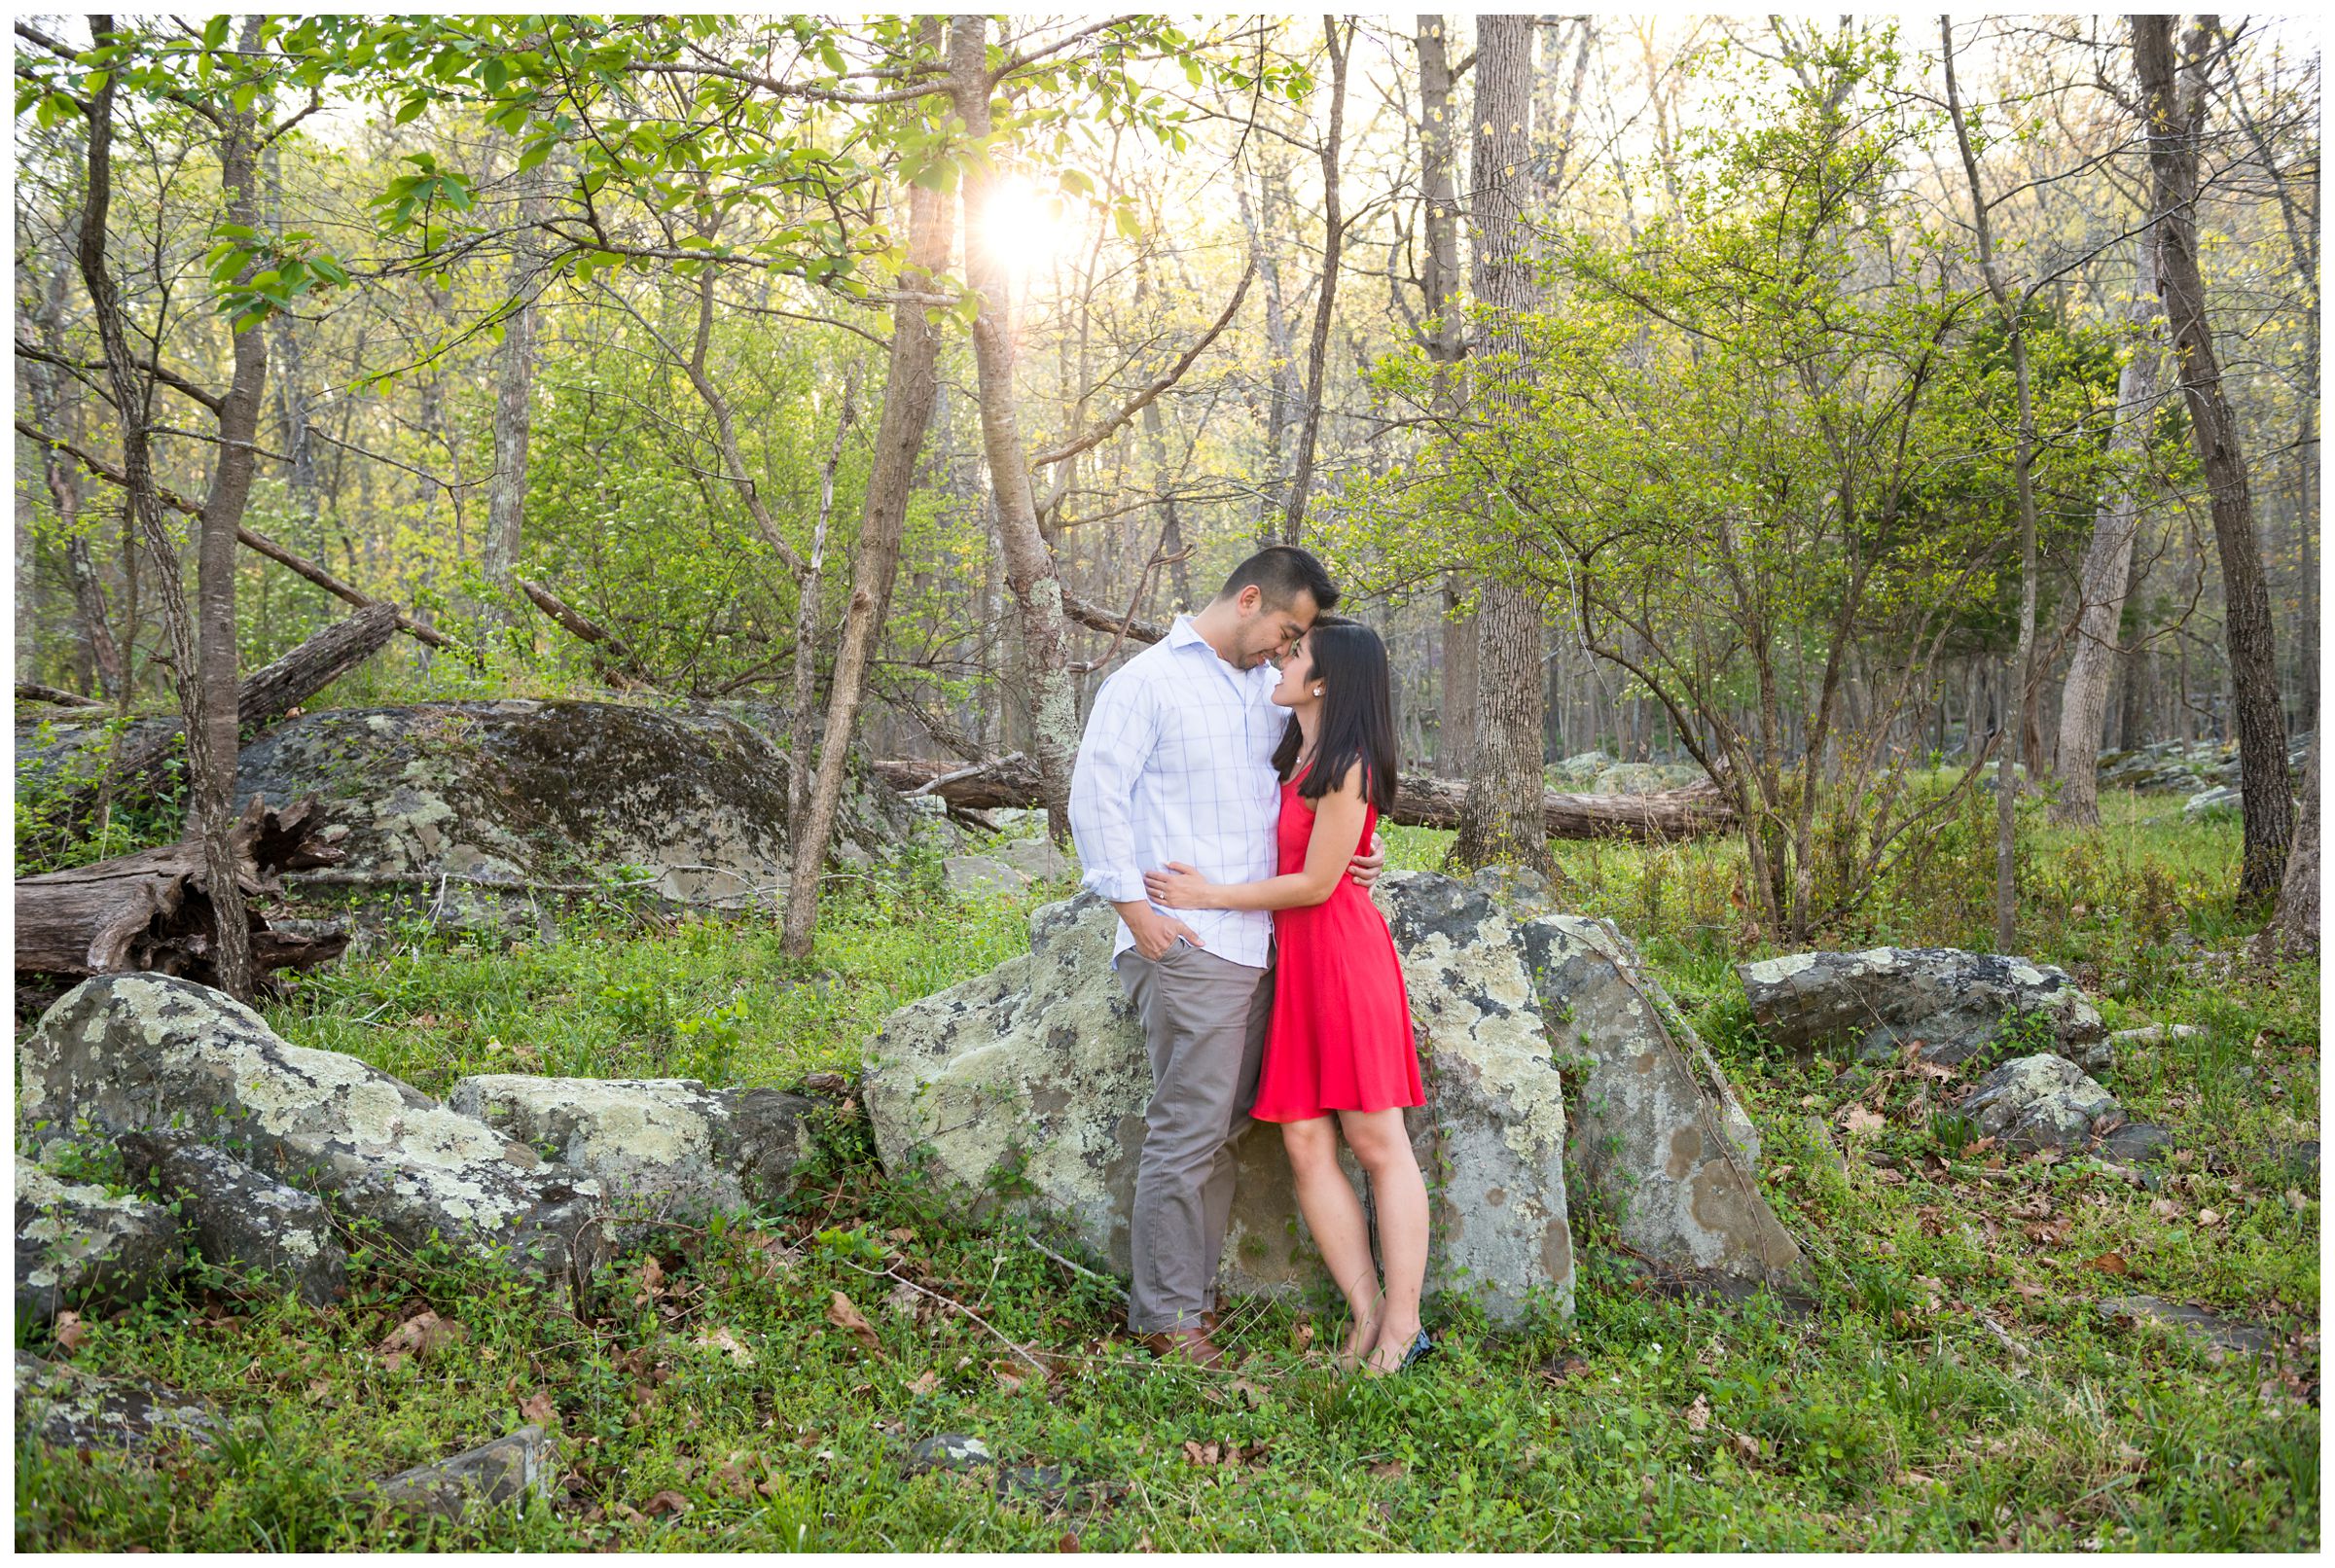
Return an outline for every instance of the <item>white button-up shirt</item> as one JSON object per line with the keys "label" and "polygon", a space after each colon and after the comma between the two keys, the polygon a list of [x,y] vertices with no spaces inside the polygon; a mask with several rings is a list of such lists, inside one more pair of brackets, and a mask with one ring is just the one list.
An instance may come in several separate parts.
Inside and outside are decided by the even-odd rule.
{"label": "white button-up shirt", "polygon": [[[1134,657],[1105,681],[1096,695],[1077,757],[1067,807],[1086,886],[1113,903],[1145,900],[1144,871],[1182,861],[1215,883],[1262,880],[1275,873],[1278,781],[1271,761],[1291,716],[1269,699],[1280,676],[1270,660],[1244,672],[1223,660],[1184,616],[1177,618],[1168,637]],[[1273,917],[1266,911],[1172,910],[1215,956],[1261,969],[1270,963]],[[1113,956],[1134,945],[1132,934],[1121,920]]]}

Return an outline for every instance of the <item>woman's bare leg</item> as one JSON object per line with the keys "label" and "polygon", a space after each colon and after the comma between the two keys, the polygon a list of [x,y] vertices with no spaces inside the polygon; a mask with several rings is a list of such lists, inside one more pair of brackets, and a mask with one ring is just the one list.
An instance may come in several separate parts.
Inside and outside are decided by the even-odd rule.
{"label": "woman's bare leg", "polygon": [[1299,1207],[1331,1274],[1348,1304],[1353,1324],[1340,1356],[1350,1367],[1370,1352],[1376,1336],[1381,1293],[1369,1246],[1367,1221],[1358,1198],[1338,1160],[1338,1134],[1332,1118],[1326,1115],[1281,1126],[1294,1178]]}
{"label": "woman's bare leg", "polygon": [[1370,1113],[1341,1112],[1338,1117],[1347,1140],[1370,1177],[1379,1232],[1380,1251],[1385,1269],[1384,1299],[1369,1362],[1373,1371],[1385,1372],[1396,1369],[1420,1329],[1420,1300],[1428,1247],[1429,1208],[1423,1179],[1418,1167],[1400,1108]]}

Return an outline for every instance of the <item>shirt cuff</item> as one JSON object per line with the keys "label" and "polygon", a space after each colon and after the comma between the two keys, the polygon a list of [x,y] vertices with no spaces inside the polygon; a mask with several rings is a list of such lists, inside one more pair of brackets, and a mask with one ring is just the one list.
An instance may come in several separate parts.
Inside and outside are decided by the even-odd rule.
{"label": "shirt cuff", "polygon": [[1107,902],[1116,903],[1147,901],[1147,889],[1139,872],[1098,868],[1086,872],[1082,877],[1082,886],[1095,892]]}

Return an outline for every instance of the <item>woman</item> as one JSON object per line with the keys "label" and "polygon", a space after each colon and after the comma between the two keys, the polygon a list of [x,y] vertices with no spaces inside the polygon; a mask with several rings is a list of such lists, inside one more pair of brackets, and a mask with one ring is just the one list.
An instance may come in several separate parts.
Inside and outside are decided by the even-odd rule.
{"label": "woman", "polygon": [[[1396,765],[1386,651],[1378,635],[1358,624],[1319,623],[1294,648],[1271,699],[1292,713],[1275,762],[1282,781],[1276,875],[1261,881],[1216,885],[1178,862],[1146,876],[1150,899],[1167,908],[1274,911],[1276,953],[1275,999],[1253,1116],[1282,1125],[1301,1211],[1353,1315],[1342,1361],[1381,1374],[1400,1370],[1433,1347],[1419,1319],[1428,1236],[1428,1197],[1404,1126],[1403,1109],[1424,1103],[1405,986],[1388,927],[1367,893],[1345,875],[1347,863],[1395,798]],[[1380,1289],[1361,1204],[1338,1161],[1340,1130],[1372,1181],[1386,1280]]]}

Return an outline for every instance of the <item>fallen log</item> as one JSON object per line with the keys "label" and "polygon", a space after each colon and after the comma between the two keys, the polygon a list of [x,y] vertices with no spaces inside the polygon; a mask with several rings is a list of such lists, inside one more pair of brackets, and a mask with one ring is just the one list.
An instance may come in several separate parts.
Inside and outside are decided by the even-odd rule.
{"label": "fallen log", "polygon": [[[74,977],[143,971],[173,975],[215,985],[216,918],[198,837],[16,882],[16,969],[20,977]],[[334,865],[343,857],[335,841],[344,830],[323,830],[314,796],[277,812],[255,796],[233,831],[239,885],[248,897],[281,892],[281,873]],[[345,933],[306,934],[272,930],[255,906],[246,904],[255,972],[307,968],[339,956],[347,944]]]}
{"label": "fallen log", "polygon": [[[1639,796],[1545,793],[1543,807],[1547,837],[1562,839],[1622,837],[1639,840],[1670,840],[1732,829],[1735,819],[1731,805],[1715,786],[1706,785]],[[928,792],[944,799],[952,809],[989,809],[1039,805],[1036,766],[1020,753],[974,766],[920,759],[881,760],[871,765],[877,776],[903,793]],[[1456,826],[1467,787],[1463,781],[1406,774],[1400,781],[1392,820],[1401,825],[1451,828]]]}
{"label": "fallen log", "polygon": [[[246,677],[238,687],[238,728],[247,732],[264,727],[354,668],[388,643],[400,628],[400,611],[391,603],[377,600],[319,631],[271,663]],[[162,785],[162,770],[184,728],[177,717],[151,717],[133,722],[124,729],[90,781],[76,785],[48,807],[61,824],[75,824],[95,812],[100,796],[109,789],[115,797],[152,792]]]}
{"label": "fallen log", "polygon": [[20,681],[16,684],[16,696],[18,701],[37,701],[53,705],[80,709],[98,709],[108,705],[101,700],[38,683]]}

